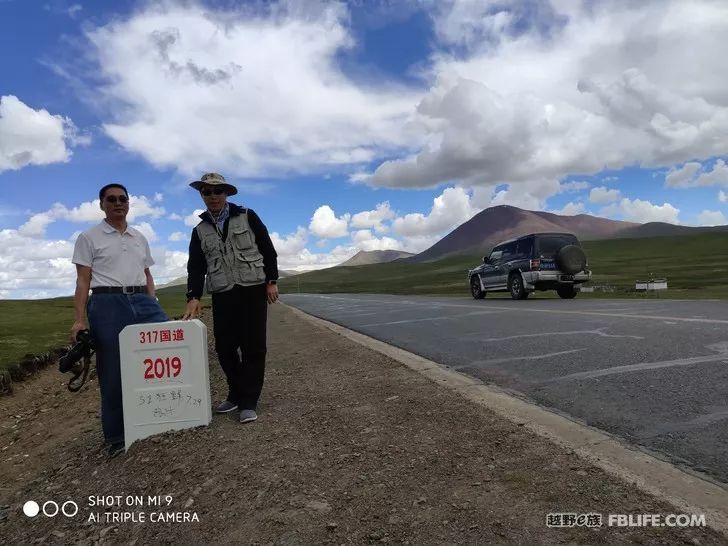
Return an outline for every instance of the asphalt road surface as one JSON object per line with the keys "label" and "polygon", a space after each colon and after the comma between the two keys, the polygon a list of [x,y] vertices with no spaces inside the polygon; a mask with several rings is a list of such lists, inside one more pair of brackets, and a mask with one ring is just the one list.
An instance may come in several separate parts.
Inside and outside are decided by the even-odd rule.
{"label": "asphalt road surface", "polygon": [[354,294],[286,294],[282,301],[306,312],[386,342],[522,395],[541,405],[566,414],[708,474],[720,481],[728,484],[728,301],[552,299],[488,299],[477,301],[467,298]]}

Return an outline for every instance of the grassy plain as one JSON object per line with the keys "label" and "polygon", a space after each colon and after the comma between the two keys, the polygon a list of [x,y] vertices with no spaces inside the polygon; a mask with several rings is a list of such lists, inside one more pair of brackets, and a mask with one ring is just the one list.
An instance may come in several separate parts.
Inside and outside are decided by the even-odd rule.
{"label": "grassy plain", "polygon": [[[74,319],[73,300],[72,296],[41,300],[0,300],[0,369],[15,365],[27,354],[39,354],[69,343],[69,333]],[[157,294],[162,306],[169,317],[179,316],[184,312],[186,286],[176,286],[157,290]],[[203,305],[210,305],[207,296],[203,301]]]}
{"label": "grassy plain", "polygon": [[[610,285],[616,290],[608,293],[579,294],[579,298],[651,297],[685,299],[711,298],[728,299],[728,233],[709,233],[690,236],[586,241],[584,245],[593,274],[592,285]],[[459,256],[423,264],[400,262],[349,267],[336,267],[280,279],[279,286],[282,293],[375,293],[468,296],[467,271],[480,263],[482,256]],[[73,318],[72,297],[44,300],[0,300],[0,369],[16,363],[26,354],[43,352],[66,343]],[[184,309],[184,286],[174,286],[157,290],[161,304],[170,317],[181,315]],[[645,294],[633,292],[635,280],[651,277],[667,278],[669,289],[658,293]],[[498,297],[507,298],[509,294],[489,294],[487,298]],[[541,292],[541,297],[557,297],[551,292]],[[202,305],[209,305],[209,298],[205,297]]]}

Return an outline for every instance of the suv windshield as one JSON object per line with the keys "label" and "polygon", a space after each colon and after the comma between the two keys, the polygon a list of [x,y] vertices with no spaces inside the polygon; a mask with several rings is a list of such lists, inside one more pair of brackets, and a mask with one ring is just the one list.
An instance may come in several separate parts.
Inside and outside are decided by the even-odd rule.
{"label": "suv windshield", "polygon": [[555,256],[562,247],[568,245],[579,245],[578,241],[574,235],[554,235],[552,236],[543,236],[537,237],[537,252],[539,256],[550,258]]}

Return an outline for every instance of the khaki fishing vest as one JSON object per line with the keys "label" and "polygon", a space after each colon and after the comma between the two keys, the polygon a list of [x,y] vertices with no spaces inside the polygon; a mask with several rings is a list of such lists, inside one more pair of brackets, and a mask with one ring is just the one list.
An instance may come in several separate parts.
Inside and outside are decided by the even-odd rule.
{"label": "khaki fishing vest", "polygon": [[263,257],[258,249],[253,232],[250,228],[246,211],[238,215],[229,217],[227,238],[224,243],[214,224],[204,221],[197,225],[196,229],[207,264],[206,284],[208,293],[222,292],[233,288],[235,284],[246,286],[261,284],[265,281]]}

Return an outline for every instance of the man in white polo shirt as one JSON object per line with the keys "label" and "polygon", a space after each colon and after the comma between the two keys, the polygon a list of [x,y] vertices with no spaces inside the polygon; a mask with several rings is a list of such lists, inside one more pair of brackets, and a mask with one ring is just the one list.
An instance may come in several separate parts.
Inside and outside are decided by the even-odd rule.
{"label": "man in white polo shirt", "polygon": [[[71,338],[74,342],[79,331],[87,328],[84,316],[86,310],[91,333],[96,349],[96,365],[101,395],[101,416],[103,433],[112,458],[124,450],[124,430],[120,363],[119,334],[124,327],[131,324],[168,321],[155,296],[155,286],[149,268],[154,262],[151,256],[148,242],[142,233],[127,225],[126,217],[129,211],[129,197],[126,188],[120,184],[108,184],[99,191],[100,206],[106,216],[102,222],[78,235],[72,260],[77,269],[77,283],[74,300],[75,320],[71,330]],[[89,289],[93,293],[89,299]]]}

